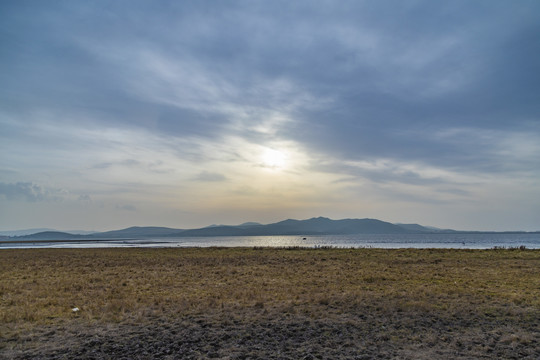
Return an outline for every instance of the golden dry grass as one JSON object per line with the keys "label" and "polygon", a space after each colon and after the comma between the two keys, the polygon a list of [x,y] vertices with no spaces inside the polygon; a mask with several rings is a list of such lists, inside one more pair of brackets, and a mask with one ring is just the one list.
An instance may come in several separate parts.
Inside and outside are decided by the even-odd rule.
{"label": "golden dry grass", "polygon": [[[0,251],[0,324],[42,324],[74,318],[96,321],[122,321],[128,319],[143,319],[149,315],[181,316],[187,314],[211,312],[221,309],[256,307],[271,310],[315,313],[329,307],[345,311],[356,306],[372,306],[381,311],[435,311],[449,314],[466,311],[482,312],[494,316],[505,316],[514,312],[537,314],[540,307],[540,251],[498,250],[390,250],[368,249],[241,249],[237,248],[165,249],[41,249]],[[82,310],[77,313],[71,312],[74,305]]]}

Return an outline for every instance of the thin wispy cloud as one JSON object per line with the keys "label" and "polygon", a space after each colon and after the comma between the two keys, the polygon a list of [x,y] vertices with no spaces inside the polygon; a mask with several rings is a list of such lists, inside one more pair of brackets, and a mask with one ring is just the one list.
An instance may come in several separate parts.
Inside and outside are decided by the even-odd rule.
{"label": "thin wispy cloud", "polygon": [[195,177],[192,179],[195,181],[216,182],[226,181],[226,178],[224,175],[218,173],[214,173],[203,171]]}

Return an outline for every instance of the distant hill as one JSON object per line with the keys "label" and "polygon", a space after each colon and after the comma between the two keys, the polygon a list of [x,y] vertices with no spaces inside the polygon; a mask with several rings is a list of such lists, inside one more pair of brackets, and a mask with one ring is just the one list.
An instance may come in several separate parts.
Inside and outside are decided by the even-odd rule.
{"label": "distant hill", "polygon": [[415,232],[440,233],[442,232],[447,233],[452,232],[456,232],[455,230],[447,229],[442,229],[434,227],[427,226],[423,226],[418,224],[408,224],[396,223],[395,225],[399,226],[408,230],[410,230]]}
{"label": "distant hill", "polygon": [[246,227],[258,226],[263,225],[257,222],[246,222],[236,226],[237,227],[248,228]]}
{"label": "distant hill", "polygon": [[352,219],[332,220],[328,218],[320,217],[304,220],[298,220],[290,219],[275,223],[264,225],[257,223],[244,223],[240,225],[233,226],[225,225],[212,225],[207,227],[195,229],[177,229],[157,227],[133,227],[126,229],[93,234],[92,237],[96,238],[161,237],[195,237],[218,236],[253,236],[276,235],[314,235],[343,234],[386,234],[411,233],[412,231],[403,227],[386,222],[374,219]]}
{"label": "distant hill", "polygon": [[194,229],[186,230],[178,234],[177,236],[182,237],[195,237],[218,236],[246,236],[250,235],[248,230],[244,228],[235,226],[230,226],[221,225],[217,226],[209,227],[198,229]]}
{"label": "distant hill", "polygon": [[237,226],[216,226],[208,228],[186,230],[177,235],[182,237],[187,236],[253,236],[276,235],[318,235],[341,234],[383,234],[410,233],[411,231],[393,224],[373,219],[353,219],[333,220],[321,217],[304,220],[298,220],[290,219],[275,223],[266,225],[255,224],[247,226],[243,225]]}
{"label": "distant hill", "polygon": [[34,228],[32,229],[17,230],[7,231],[0,231],[0,235],[3,236],[22,236],[35,234],[41,232],[53,231],[57,231],[58,230],[47,228]]}
{"label": "distant hill", "polygon": [[426,227],[422,226],[418,224],[408,224],[396,223],[395,225],[406,229],[412,231],[425,232],[429,232],[430,230]]}
{"label": "distant hill", "polygon": [[64,232],[54,231],[43,231],[45,232],[40,232],[33,234],[22,236],[14,237],[14,239],[21,240],[65,240],[84,239],[88,237],[88,235],[81,235],[68,233]]}
{"label": "distant hill", "polygon": [[403,233],[408,233],[408,230],[387,222],[374,219],[351,219],[333,220],[323,217],[318,217],[305,220],[298,220],[290,219],[276,223],[257,228],[255,229],[278,235],[325,234],[379,234],[384,233],[388,234]]}
{"label": "distant hill", "polygon": [[131,227],[125,229],[96,233],[91,235],[91,237],[96,238],[137,238],[154,237],[158,237],[177,236],[185,230],[181,229],[177,229],[165,227]]}
{"label": "distant hill", "polygon": [[18,236],[17,240],[54,240],[75,239],[79,240],[128,239],[140,239],[174,237],[238,236],[292,235],[327,235],[358,234],[401,234],[420,233],[455,232],[451,230],[445,230],[427,227],[417,224],[394,224],[375,219],[349,219],[333,220],[322,216],[304,220],[289,219],[274,223],[264,225],[259,223],[251,222],[233,226],[223,225],[216,225],[195,229],[179,229],[164,227],[131,227],[124,229],[83,235],[53,231],[46,231],[24,236]]}

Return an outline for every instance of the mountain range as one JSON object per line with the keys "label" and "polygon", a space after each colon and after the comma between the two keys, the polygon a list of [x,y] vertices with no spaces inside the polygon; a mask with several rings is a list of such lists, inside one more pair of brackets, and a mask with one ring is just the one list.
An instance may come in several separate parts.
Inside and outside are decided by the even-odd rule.
{"label": "mountain range", "polygon": [[413,224],[395,224],[375,219],[348,219],[334,220],[322,217],[303,220],[290,219],[266,225],[252,222],[235,225],[212,225],[207,227],[194,229],[179,229],[164,227],[130,227],[125,229],[87,234],[78,234],[47,230],[21,236],[15,236],[9,238],[20,240],[62,240],[75,239],[80,240],[119,239],[133,239],[179,237],[239,236],[297,235],[333,235],[356,234],[401,234],[455,232],[454,230],[445,230]]}

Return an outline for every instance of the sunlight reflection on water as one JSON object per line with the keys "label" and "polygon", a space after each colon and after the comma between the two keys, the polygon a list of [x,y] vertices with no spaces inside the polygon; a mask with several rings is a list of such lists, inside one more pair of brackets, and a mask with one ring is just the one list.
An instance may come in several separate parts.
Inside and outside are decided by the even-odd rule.
{"label": "sunlight reflection on water", "polygon": [[495,247],[515,247],[524,246],[530,249],[540,249],[540,233],[476,233],[474,234],[359,234],[355,235],[271,236],[221,237],[187,237],[144,239],[121,239],[94,241],[94,240],[51,242],[38,242],[0,243],[0,249],[15,248],[90,248],[113,247],[264,247],[315,247],[328,246],[344,248],[447,248],[470,249],[487,249]]}

